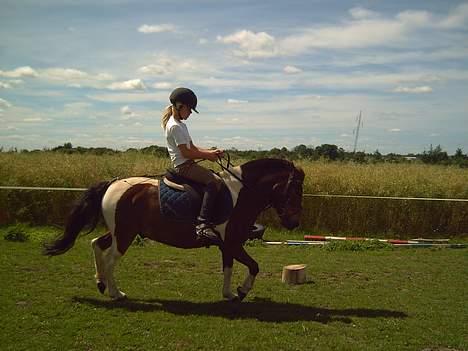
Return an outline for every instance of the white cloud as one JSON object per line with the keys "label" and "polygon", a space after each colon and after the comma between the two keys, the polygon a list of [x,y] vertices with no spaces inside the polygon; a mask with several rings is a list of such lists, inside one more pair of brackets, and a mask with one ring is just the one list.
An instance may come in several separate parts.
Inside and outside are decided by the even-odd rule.
{"label": "white cloud", "polygon": [[153,84],[152,87],[156,89],[168,89],[172,87],[172,84],[168,82],[157,82]]}
{"label": "white cloud", "polygon": [[67,81],[81,79],[88,77],[87,73],[76,69],[70,68],[49,68],[41,71],[41,77],[47,79],[63,81]]}
{"label": "white cloud", "polygon": [[399,13],[396,17],[396,21],[395,22],[402,26],[404,29],[417,27],[421,27],[428,26],[432,25],[432,14],[427,11],[418,11],[408,10]]}
{"label": "white cloud", "polygon": [[[403,46],[417,30],[437,27],[437,22],[432,14],[427,11],[402,11],[392,18],[383,18],[379,13],[360,7],[356,7],[349,10],[353,19],[344,21],[341,24],[306,28],[297,34],[278,39],[265,32],[255,33],[248,30],[242,30],[226,36],[218,36],[218,41],[227,44],[236,44],[240,48],[234,53],[240,56],[245,56],[249,58],[264,58],[278,56],[298,55],[306,51],[325,48],[334,49],[366,48],[380,46]],[[446,27],[458,25],[467,21],[468,17],[468,5],[460,5],[455,14],[449,16],[441,21]]]}
{"label": "white cloud", "polygon": [[409,87],[398,86],[398,87],[393,90],[393,92],[400,93],[420,94],[425,93],[432,93],[433,89],[429,86]]}
{"label": "white cloud", "polygon": [[121,82],[115,82],[107,86],[108,89],[113,90],[145,90],[146,88],[145,84],[144,83],[141,79],[132,79],[134,80],[130,80]]}
{"label": "white cloud", "polygon": [[67,116],[78,116],[83,114],[89,111],[89,110],[93,105],[87,102],[74,102],[72,103],[68,103],[64,105],[64,114]]}
{"label": "white cloud", "polygon": [[149,77],[153,76],[170,75],[173,80],[175,75],[185,75],[189,73],[209,72],[212,68],[211,64],[206,62],[206,60],[202,61],[196,61],[192,59],[184,59],[174,56],[170,56],[166,54],[157,54],[151,63],[141,67],[138,70],[139,73]]}
{"label": "white cloud", "polygon": [[287,74],[296,74],[302,72],[302,68],[301,70],[300,68],[293,66],[288,65],[284,67],[283,71]]}
{"label": "white cloud", "polygon": [[29,118],[25,118],[24,117],[23,122],[33,123],[37,123],[50,121],[50,119],[49,118],[35,117],[31,117]]}
{"label": "white cloud", "polygon": [[16,131],[20,130],[16,127],[12,126],[8,126],[4,127],[0,127],[0,130],[7,131]]}
{"label": "white cloud", "polygon": [[389,132],[399,132],[402,130],[398,128],[391,128],[393,129],[388,129]]}
{"label": "white cloud", "polygon": [[127,120],[139,116],[129,107],[131,106],[125,105],[120,110],[120,111],[122,115],[121,119],[123,120]]}
{"label": "white cloud", "polygon": [[438,18],[428,11],[420,11],[411,10],[403,11],[390,18],[385,18],[380,14],[362,7],[355,7],[348,10],[352,18],[335,25],[325,25],[306,28],[293,35],[280,38],[276,38],[265,32],[256,33],[248,30],[242,30],[226,36],[217,36],[218,41],[227,44],[234,44],[238,46],[238,50],[233,51],[236,55],[246,57],[250,59],[280,56],[298,55],[311,50],[324,49],[346,49],[388,46],[404,47],[408,45],[412,38],[416,38],[417,31],[423,29],[427,31],[439,28],[447,29],[465,26],[468,21],[468,2],[460,5],[446,17]]}
{"label": "white cloud", "polygon": [[30,67],[28,66],[22,66],[24,67],[19,67],[11,71],[1,71],[0,69],[0,76],[11,78],[32,77],[37,77],[38,75],[36,71]]}
{"label": "white cloud", "polygon": [[281,52],[285,54],[290,54],[295,55],[300,54],[311,49],[328,48],[334,49],[353,48],[359,48],[379,45],[384,44],[390,44],[404,37],[404,27],[399,22],[386,20],[368,20],[366,19],[349,23],[339,26],[332,26],[315,29],[310,29],[306,30],[301,34],[288,37],[280,41]]}
{"label": "white cloud", "polygon": [[133,114],[133,113],[128,105],[124,106],[123,106],[120,111],[121,111],[121,113],[125,115],[129,115]]}
{"label": "white cloud", "polygon": [[439,27],[444,28],[454,28],[461,27],[465,26],[468,21],[468,3],[462,3],[456,8],[445,18],[441,20],[438,24]]}
{"label": "white cloud", "polygon": [[100,73],[96,76],[96,80],[102,81],[109,80],[113,80],[114,78],[111,74],[105,73]]}
{"label": "white cloud", "polygon": [[246,100],[229,99],[228,99],[227,102],[229,104],[244,104],[249,102]]}
{"label": "white cloud", "polygon": [[107,81],[114,79],[112,75],[105,73],[92,74],[77,69],[71,68],[54,67],[39,71],[39,77],[46,80],[54,82],[62,82],[66,84],[66,86],[76,88],[88,87],[99,88],[104,88]]}
{"label": "white cloud", "polygon": [[175,32],[176,28],[174,25],[170,24],[150,25],[144,24],[138,28],[138,31],[145,34],[154,33],[171,32]]}
{"label": "white cloud", "polygon": [[0,107],[4,108],[8,108],[12,106],[11,103],[10,104],[7,100],[0,98]]}
{"label": "white cloud", "polygon": [[365,8],[359,7],[355,7],[351,9],[350,8],[349,12],[354,19],[365,19],[379,17],[379,14],[376,12],[369,10]]}
{"label": "white cloud", "polygon": [[158,101],[159,102],[164,103],[168,100],[167,92],[150,93],[143,93],[145,92],[137,93],[118,93],[114,92],[107,94],[99,94],[87,95],[86,97],[93,100],[102,102],[111,103],[128,103],[152,102]]}
{"label": "white cloud", "polygon": [[217,40],[226,44],[237,44],[240,49],[234,52],[236,55],[243,56],[250,58],[264,58],[276,56],[278,53],[276,42],[274,37],[265,32],[261,32],[255,33],[248,30],[242,30],[227,36],[218,36]]}
{"label": "white cloud", "polygon": [[167,66],[165,65],[152,64],[140,67],[138,71],[141,73],[151,75],[162,75],[167,74],[171,72],[171,65],[170,62]]}
{"label": "white cloud", "polygon": [[12,87],[8,82],[4,82],[0,81],[0,89],[10,89]]}
{"label": "white cloud", "polygon": [[143,124],[139,122],[135,122],[133,125],[137,127],[141,127],[142,125]]}

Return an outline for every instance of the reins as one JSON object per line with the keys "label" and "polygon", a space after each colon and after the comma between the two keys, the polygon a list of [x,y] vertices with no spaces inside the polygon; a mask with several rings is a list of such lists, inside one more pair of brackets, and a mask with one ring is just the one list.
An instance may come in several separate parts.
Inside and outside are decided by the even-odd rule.
{"label": "reins", "polygon": [[[226,152],[224,153],[225,157],[218,156],[218,160],[216,162],[221,168],[223,170],[227,172],[240,182],[242,183],[245,188],[249,189],[249,188],[245,182],[237,175],[228,168],[233,167],[235,166],[231,163],[231,162],[229,153]],[[223,160],[226,160],[226,166],[223,164]]]}

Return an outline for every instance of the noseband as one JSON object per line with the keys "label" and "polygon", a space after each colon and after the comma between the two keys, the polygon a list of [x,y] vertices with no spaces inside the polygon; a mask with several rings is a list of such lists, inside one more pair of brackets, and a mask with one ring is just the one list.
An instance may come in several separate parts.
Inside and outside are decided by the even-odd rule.
{"label": "noseband", "polygon": [[[281,195],[281,198],[283,205],[275,206],[279,217],[283,218],[286,214],[287,209],[290,208],[291,197],[290,194],[292,187],[302,183],[303,182],[295,177],[295,172],[293,169],[288,176],[288,180]],[[301,212],[301,208],[292,208],[289,215],[295,215]]]}

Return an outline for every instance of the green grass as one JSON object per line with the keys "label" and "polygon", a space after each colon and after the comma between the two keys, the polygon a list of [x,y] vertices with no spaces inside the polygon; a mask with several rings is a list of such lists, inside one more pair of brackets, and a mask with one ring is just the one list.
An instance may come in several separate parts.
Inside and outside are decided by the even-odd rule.
{"label": "green grass", "polygon": [[[380,249],[357,251],[329,251],[315,247],[274,247],[255,245],[246,248],[259,263],[261,270],[253,290],[243,303],[237,306],[221,301],[222,276],[220,255],[217,249],[181,250],[157,244],[133,245],[117,267],[116,276],[120,286],[130,299],[124,302],[113,302],[98,293],[94,283],[94,269],[89,242],[92,236],[80,238],[73,249],[63,256],[48,258],[40,255],[40,241],[58,232],[53,228],[31,228],[27,230],[30,240],[26,242],[12,242],[2,239],[8,228],[0,228],[0,313],[2,350],[306,350],[421,350],[427,348],[452,348],[460,350],[468,348],[466,329],[468,318],[466,299],[468,291],[467,284],[468,250],[433,249]],[[288,286],[281,283],[282,266],[295,263],[307,263],[308,283],[297,286]],[[232,287],[243,281],[245,268],[236,263]],[[265,239],[276,240],[282,233],[268,230]]]}

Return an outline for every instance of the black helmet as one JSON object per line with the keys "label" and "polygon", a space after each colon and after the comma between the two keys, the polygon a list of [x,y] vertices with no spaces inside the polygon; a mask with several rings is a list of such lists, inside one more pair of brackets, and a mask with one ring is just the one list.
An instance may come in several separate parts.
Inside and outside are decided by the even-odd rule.
{"label": "black helmet", "polygon": [[181,87],[177,88],[171,93],[170,98],[170,102],[174,105],[177,101],[186,105],[190,108],[197,113],[199,112],[196,110],[197,102],[197,98],[194,92],[191,90],[187,88],[186,88]]}

